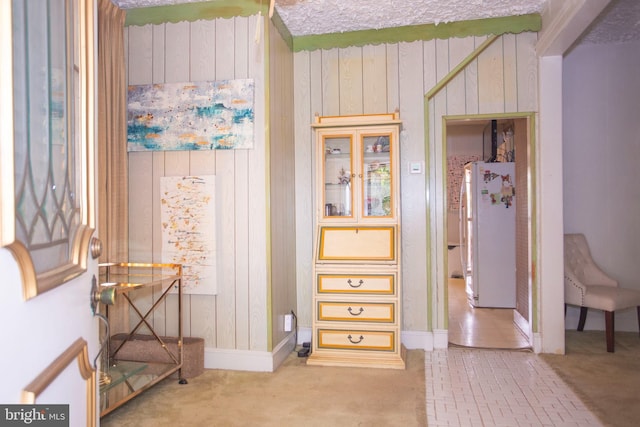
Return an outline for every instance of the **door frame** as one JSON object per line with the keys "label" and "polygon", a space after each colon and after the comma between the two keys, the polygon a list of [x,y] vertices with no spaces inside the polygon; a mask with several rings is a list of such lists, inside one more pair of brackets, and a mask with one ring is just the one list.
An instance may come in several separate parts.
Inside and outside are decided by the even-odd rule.
{"label": "door frame", "polygon": [[[447,189],[447,128],[451,123],[478,120],[485,121],[496,120],[526,120],[527,132],[527,144],[526,160],[528,178],[527,183],[528,245],[527,273],[528,281],[528,321],[515,310],[518,327],[526,333],[530,346],[534,345],[534,334],[538,332],[538,283],[535,275],[537,236],[536,226],[535,175],[535,145],[536,125],[534,112],[507,112],[503,113],[458,115],[448,115],[442,116],[442,144],[441,148],[443,161],[441,171],[440,181],[442,185],[443,202],[437,207],[439,216],[443,221],[443,233],[448,234],[448,221],[447,208],[448,204]],[[443,287],[442,291],[444,296],[445,327],[448,331],[449,314],[448,309],[448,244],[446,236],[443,240],[442,255],[443,267],[439,276],[439,282]]]}

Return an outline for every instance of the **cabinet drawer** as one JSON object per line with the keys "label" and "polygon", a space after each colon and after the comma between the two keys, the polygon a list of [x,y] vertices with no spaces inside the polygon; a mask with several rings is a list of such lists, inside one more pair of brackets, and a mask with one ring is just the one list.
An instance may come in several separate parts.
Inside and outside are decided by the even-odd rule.
{"label": "cabinet drawer", "polygon": [[367,350],[395,352],[395,331],[377,331],[351,330],[317,329],[317,340],[319,349],[328,349]]}
{"label": "cabinet drawer", "polygon": [[361,294],[384,295],[395,295],[395,276],[391,274],[365,275],[317,274],[317,294],[324,294],[334,293],[343,294]]}
{"label": "cabinet drawer", "polygon": [[368,303],[355,302],[353,303],[341,302],[318,301],[317,306],[317,321],[335,321],[358,322],[395,323],[395,303]]}

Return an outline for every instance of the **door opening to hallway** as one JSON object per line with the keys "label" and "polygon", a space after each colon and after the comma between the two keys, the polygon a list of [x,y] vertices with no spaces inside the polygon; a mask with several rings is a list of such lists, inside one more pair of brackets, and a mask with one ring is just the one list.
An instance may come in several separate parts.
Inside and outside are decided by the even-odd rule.
{"label": "door opening to hallway", "polygon": [[[448,292],[448,337],[450,346],[510,349],[530,348],[528,315],[531,292],[528,285],[527,188],[526,176],[528,164],[528,135],[529,121],[522,116],[470,117],[447,119],[446,135],[447,171],[447,223],[448,263],[447,270]],[[468,182],[465,188],[462,183],[470,180],[471,167],[465,172],[465,163],[482,162],[473,175],[478,185],[472,190]],[[498,250],[511,258],[496,256],[486,256]],[[475,190],[478,196],[473,208],[470,196]],[[495,213],[511,213],[509,222]],[[504,198],[505,181],[510,192],[508,198]],[[511,168],[497,167],[510,162]],[[510,272],[505,280],[504,270]],[[480,212],[486,216],[480,221]]]}

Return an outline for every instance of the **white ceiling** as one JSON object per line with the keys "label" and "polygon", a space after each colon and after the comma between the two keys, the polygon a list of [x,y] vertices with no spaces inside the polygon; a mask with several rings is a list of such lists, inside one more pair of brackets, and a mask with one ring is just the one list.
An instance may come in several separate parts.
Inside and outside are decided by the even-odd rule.
{"label": "white ceiling", "polygon": [[[274,0],[276,10],[293,36],[320,34],[421,24],[436,24],[459,21],[537,13],[542,12],[547,0]],[[582,41],[589,44],[622,42],[640,40],[640,0],[612,0],[612,2],[585,35]],[[198,2],[204,0],[111,0],[114,4],[124,9]],[[271,0],[263,0],[266,4]]]}

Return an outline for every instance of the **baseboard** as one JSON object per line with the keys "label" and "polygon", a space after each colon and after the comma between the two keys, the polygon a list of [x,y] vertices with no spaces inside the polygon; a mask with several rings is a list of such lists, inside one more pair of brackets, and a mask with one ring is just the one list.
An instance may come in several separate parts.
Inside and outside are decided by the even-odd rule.
{"label": "baseboard", "polygon": [[[295,344],[300,345],[305,342],[311,342],[312,334],[312,328],[298,328],[297,343],[295,343],[296,335],[292,332],[276,346],[272,352],[226,349],[204,348],[204,369],[214,369],[261,372],[273,372],[281,365],[295,348]],[[402,331],[401,336],[402,344],[408,349],[420,349],[431,352],[434,348],[447,348],[448,343],[446,330],[438,330],[433,332],[413,331]]]}
{"label": "baseboard", "polygon": [[448,330],[444,329],[441,330],[436,328],[433,332],[433,350],[447,349],[449,344],[448,337]]}
{"label": "baseboard", "polygon": [[533,333],[533,340],[532,345],[534,353],[538,354],[542,352],[542,339],[540,333]]}
{"label": "baseboard", "polygon": [[227,349],[205,348],[204,363],[205,369],[214,369],[261,372],[273,372],[279,367],[295,348],[295,333],[292,332],[276,346],[272,352]]}
{"label": "baseboard", "polygon": [[433,343],[432,334],[428,332],[418,331],[401,331],[401,340],[403,345],[408,349],[417,349],[428,350],[432,347]]}
{"label": "baseboard", "polygon": [[520,331],[528,337],[529,342],[531,342],[531,333],[530,322],[521,315],[517,310],[513,310],[513,321],[516,327],[520,329]]}

